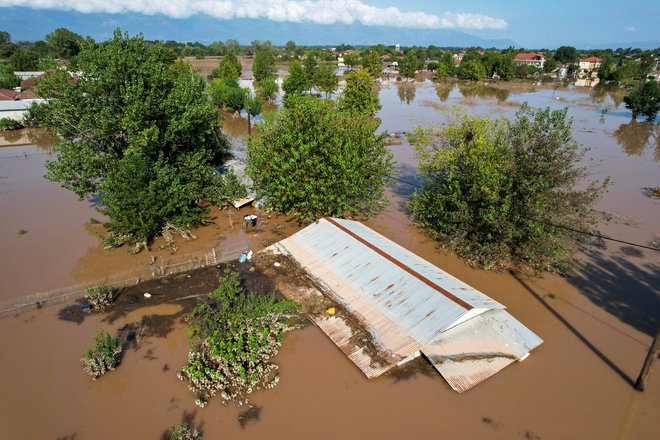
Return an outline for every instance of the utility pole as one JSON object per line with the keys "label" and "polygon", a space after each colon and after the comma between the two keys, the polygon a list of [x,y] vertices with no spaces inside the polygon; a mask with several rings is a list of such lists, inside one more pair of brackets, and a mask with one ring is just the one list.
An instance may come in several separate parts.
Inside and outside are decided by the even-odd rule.
{"label": "utility pole", "polygon": [[660,351],[660,328],[657,334],[656,334],[650,347],[646,358],[644,364],[635,384],[635,389],[639,391],[643,391],[645,386],[646,381],[651,372],[655,359],[657,358]]}

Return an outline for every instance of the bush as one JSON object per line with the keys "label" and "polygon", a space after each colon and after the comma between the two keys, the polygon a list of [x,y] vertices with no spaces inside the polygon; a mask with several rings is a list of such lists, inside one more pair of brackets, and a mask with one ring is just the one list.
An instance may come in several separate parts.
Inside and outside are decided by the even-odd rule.
{"label": "bush", "polygon": [[189,388],[197,396],[196,405],[203,407],[211,397],[220,394],[225,401],[240,399],[261,388],[272,388],[280,381],[275,371],[278,367],[269,361],[279,350],[284,332],[293,328],[289,323],[289,319],[299,315],[299,305],[290,301],[276,301],[274,295],[260,295],[243,291],[238,274],[226,270],[220,278],[218,287],[208,295],[208,303],[196,307],[188,317],[191,327],[189,360],[178,375],[179,379],[189,381]]}
{"label": "bush", "polygon": [[19,129],[24,127],[23,126],[20,122],[9,118],[0,118],[0,131],[6,131]]}
{"label": "bush", "polygon": [[86,289],[86,293],[84,295],[85,299],[91,304],[94,309],[99,310],[102,314],[106,308],[112,305],[114,301],[114,293],[112,289],[108,286],[102,285],[94,287],[90,287]]}
{"label": "bush", "polygon": [[82,359],[83,367],[86,372],[91,375],[93,380],[105,374],[107,371],[114,370],[120,362],[124,342],[121,338],[112,336],[103,330],[99,330],[94,338],[94,348],[85,350]]}
{"label": "bush", "polygon": [[266,204],[281,212],[297,215],[306,220],[313,220],[323,216],[340,216],[366,214],[382,209],[388,203],[383,193],[390,176],[394,173],[391,155],[385,147],[385,134],[376,134],[380,121],[367,115],[353,112],[346,113],[338,111],[332,100],[320,100],[313,96],[290,96],[289,104],[272,119],[267,119],[259,125],[259,133],[248,140],[248,172],[254,180],[254,186],[259,196],[265,199]]}
{"label": "bush", "polygon": [[588,175],[586,168],[578,166],[586,149],[572,139],[571,120],[566,119],[567,109],[552,112],[547,108],[534,113],[525,103],[512,121],[459,114],[438,129],[416,129],[409,139],[418,151],[419,169],[426,177],[420,189],[413,194],[409,207],[416,221],[432,235],[469,262],[490,269],[514,265],[536,270],[564,271],[573,265],[578,239],[584,239],[582,235],[552,225],[562,225],[573,230],[591,230],[597,223],[592,207],[608,183],[593,181],[586,185],[581,183]]}

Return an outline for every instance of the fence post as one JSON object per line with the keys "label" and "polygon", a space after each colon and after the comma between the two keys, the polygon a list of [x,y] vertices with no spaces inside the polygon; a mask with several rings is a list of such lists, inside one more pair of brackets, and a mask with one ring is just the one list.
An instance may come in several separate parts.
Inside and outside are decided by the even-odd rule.
{"label": "fence post", "polygon": [[655,336],[647,354],[645,361],[639,376],[635,384],[635,389],[639,391],[644,391],[645,384],[647,379],[651,372],[654,362],[657,357],[660,350],[660,328]]}

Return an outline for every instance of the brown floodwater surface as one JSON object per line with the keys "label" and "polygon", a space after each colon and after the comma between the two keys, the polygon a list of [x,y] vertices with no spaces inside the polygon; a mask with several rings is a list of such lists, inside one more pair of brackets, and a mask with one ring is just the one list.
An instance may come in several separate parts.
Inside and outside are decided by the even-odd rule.
{"label": "brown floodwater surface", "polygon": [[[145,316],[180,314],[180,304],[166,304],[140,309],[110,323],[104,316],[89,315],[79,324],[58,319],[60,304],[0,320],[0,345],[3,354],[0,366],[0,425],[5,439],[59,438],[94,439],[129,438],[159,438],[169,426],[191,414],[194,425],[200,425],[205,438],[355,438],[396,439],[415,436],[431,438],[554,439],[660,439],[660,374],[656,368],[642,394],[632,388],[656,327],[660,326],[660,253],[612,242],[585,250],[579,257],[586,264],[566,278],[550,274],[532,279],[517,275],[488,272],[468,267],[411,224],[404,204],[414,188],[399,182],[387,191],[390,207],[366,223],[374,229],[506,305],[511,313],[545,341],[523,363],[515,363],[465,394],[454,393],[439,375],[418,363],[416,367],[370,381],[314,326],[288,333],[276,361],[282,378],[278,387],[252,395],[253,411],[212,400],[205,409],[196,408],[184,382],[176,380],[176,372],[187,359],[186,329],[180,318],[167,337],[150,337],[135,348],[128,349],[119,368],[94,382],[82,371],[79,359],[98,328],[116,330]],[[660,199],[650,197],[640,188],[660,185],[657,126],[631,121],[615,90],[582,90],[525,83],[515,85],[458,83],[438,86],[430,82],[400,85],[391,80],[380,87],[382,131],[403,132],[444,121],[447,106],[462,104],[473,114],[511,117],[523,101],[534,107],[569,108],[575,138],[591,147],[584,163],[596,164],[595,178],[612,177],[612,186],[596,208],[612,217],[599,225],[601,232],[623,240],[646,244],[660,235]],[[150,251],[131,256],[123,248],[105,251],[94,234],[102,228],[89,223],[90,216],[99,218],[89,201],[83,201],[42,178],[47,151],[38,145],[0,148],[0,301],[144,266],[151,257],[171,258],[170,250],[157,250],[163,240],[155,242]],[[178,254],[194,253],[215,247],[228,249],[246,245],[256,251],[301,227],[288,217],[257,213],[263,221],[254,231],[240,228],[240,217],[254,209],[212,211],[215,225],[196,229],[198,240],[179,243]],[[416,183],[415,153],[406,141],[391,146],[402,179]],[[237,119],[235,137],[246,121]]]}

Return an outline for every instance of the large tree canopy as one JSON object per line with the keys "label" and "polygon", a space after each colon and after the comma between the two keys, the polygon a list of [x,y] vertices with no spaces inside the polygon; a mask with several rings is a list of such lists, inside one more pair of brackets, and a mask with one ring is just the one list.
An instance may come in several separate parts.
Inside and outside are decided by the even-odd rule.
{"label": "large tree canopy", "polygon": [[218,203],[234,196],[222,190],[224,182],[214,171],[213,165],[219,163],[228,154],[228,142],[218,129],[218,114],[205,91],[205,80],[191,70],[189,65],[180,61],[175,63],[173,54],[160,44],[148,45],[141,36],[131,38],[117,30],[112,40],[100,43],[89,40],[82,43],[78,59],[78,73],[74,76],[64,69],[55,69],[38,84],[38,93],[51,101],[37,112],[42,125],[60,135],[56,160],[47,162],[47,178],[60,183],[80,197],[96,194],[99,198],[99,211],[108,216],[107,229],[114,244],[125,242],[146,242],[158,234],[165,225],[186,227],[203,219],[207,211],[197,203],[200,199],[211,198]]}
{"label": "large tree canopy", "polygon": [[565,270],[574,260],[577,239],[584,238],[570,230],[591,230],[597,221],[592,208],[607,182],[583,182],[588,176],[588,170],[579,164],[585,149],[572,139],[570,120],[566,120],[566,111],[541,110],[534,112],[525,104],[512,121],[459,114],[438,129],[416,129],[409,139],[418,150],[420,171],[426,178],[421,188],[414,193],[409,206],[414,218],[436,238],[470,262],[489,268],[497,268],[512,264],[537,270]]}
{"label": "large tree canopy", "polygon": [[384,144],[384,135],[375,134],[380,121],[366,114],[338,112],[332,100],[323,100],[307,95],[291,95],[286,107],[273,118],[268,118],[259,127],[259,133],[248,140],[248,170],[254,180],[255,188],[268,205],[281,212],[297,215],[306,220],[313,220],[325,215],[339,216],[363,214],[377,211],[385,205],[384,188],[393,172],[392,159]]}

